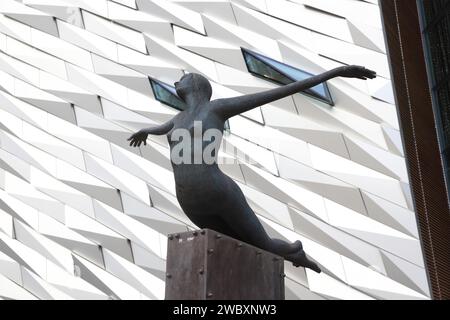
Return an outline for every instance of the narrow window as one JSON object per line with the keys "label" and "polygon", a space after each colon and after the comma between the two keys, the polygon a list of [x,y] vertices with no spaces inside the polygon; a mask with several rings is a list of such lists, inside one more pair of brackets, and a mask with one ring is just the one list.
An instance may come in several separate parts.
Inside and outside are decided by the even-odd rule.
{"label": "narrow window", "polygon": [[[297,81],[306,79],[314,75],[275,60],[249,50],[242,48],[243,55],[249,72],[256,76],[272,81],[276,83],[285,85]],[[334,105],[329,89],[325,82],[302,92],[309,96],[331,105]]]}
{"label": "narrow window", "polygon": [[155,98],[159,101],[176,109],[181,111],[186,109],[186,105],[178,96],[174,87],[167,84],[163,82],[150,78],[150,80]]}
{"label": "narrow window", "polygon": [[427,64],[427,69],[429,76],[429,85],[431,90],[433,110],[435,116],[437,131],[439,135],[439,142],[448,185],[450,185],[450,1],[446,0],[427,1],[422,0],[418,2],[419,13],[421,20],[421,27],[422,31],[425,56]]}

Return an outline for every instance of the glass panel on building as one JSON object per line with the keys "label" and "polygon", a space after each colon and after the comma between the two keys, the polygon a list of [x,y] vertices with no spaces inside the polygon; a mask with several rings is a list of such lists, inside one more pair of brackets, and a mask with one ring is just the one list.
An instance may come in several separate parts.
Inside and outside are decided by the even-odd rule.
{"label": "glass panel on building", "polygon": [[432,94],[433,105],[443,162],[448,185],[450,181],[450,84],[449,86],[450,76],[450,0],[419,0],[423,38],[429,76],[429,81]]}
{"label": "glass panel on building", "polygon": [[[255,75],[275,82],[283,85],[291,83],[295,81],[304,80],[314,75],[307,72],[288,65],[244,48],[242,48],[245,61],[249,72]],[[330,105],[334,104],[327,85],[325,82],[305,91],[302,93],[317,99]]]}
{"label": "glass panel on building", "polygon": [[186,109],[186,105],[177,95],[174,87],[160,81],[154,79],[150,79],[154,95],[157,100],[174,108],[181,111]]}

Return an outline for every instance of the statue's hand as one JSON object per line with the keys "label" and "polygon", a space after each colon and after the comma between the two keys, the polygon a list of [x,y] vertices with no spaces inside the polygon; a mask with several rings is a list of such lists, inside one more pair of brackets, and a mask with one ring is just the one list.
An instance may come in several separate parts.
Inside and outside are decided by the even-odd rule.
{"label": "statue's hand", "polygon": [[358,78],[364,80],[368,79],[372,79],[376,77],[376,72],[365,68],[366,67],[354,65],[349,65],[351,66],[346,66],[338,68],[338,76],[352,78]]}
{"label": "statue's hand", "polygon": [[148,136],[148,134],[145,129],[143,129],[139,131],[130,136],[131,137],[126,140],[130,141],[130,146],[137,147],[135,146],[139,147],[143,142],[145,146],[146,144],[146,140]]}

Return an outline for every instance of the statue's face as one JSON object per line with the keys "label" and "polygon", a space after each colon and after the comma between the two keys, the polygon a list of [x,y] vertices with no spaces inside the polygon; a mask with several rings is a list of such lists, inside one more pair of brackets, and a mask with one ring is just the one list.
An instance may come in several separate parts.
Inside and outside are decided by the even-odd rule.
{"label": "statue's face", "polygon": [[193,73],[190,73],[183,76],[179,81],[174,83],[175,89],[179,97],[184,100],[189,95],[193,95],[199,99],[204,100],[208,100],[211,98],[212,92],[211,84],[209,83],[208,79],[201,75]]}
{"label": "statue's face", "polygon": [[179,81],[174,83],[175,88],[178,95],[180,97],[183,99],[193,88],[192,77],[194,76],[191,74],[187,74],[183,76],[182,77]]}

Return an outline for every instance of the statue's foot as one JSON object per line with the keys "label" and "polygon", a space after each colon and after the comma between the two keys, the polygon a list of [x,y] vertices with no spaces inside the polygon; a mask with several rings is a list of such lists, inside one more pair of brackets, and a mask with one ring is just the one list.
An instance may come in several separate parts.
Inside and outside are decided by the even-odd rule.
{"label": "statue's foot", "polygon": [[298,252],[303,250],[303,248],[302,244],[300,240],[298,240],[290,244],[290,248],[288,254],[296,254]]}
{"label": "statue's foot", "polygon": [[314,262],[307,258],[306,253],[302,250],[299,251],[299,252],[288,257],[288,260],[292,262],[295,267],[303,267],[308,268],[318,273],[322,272],[321,271],[320,267]]}

